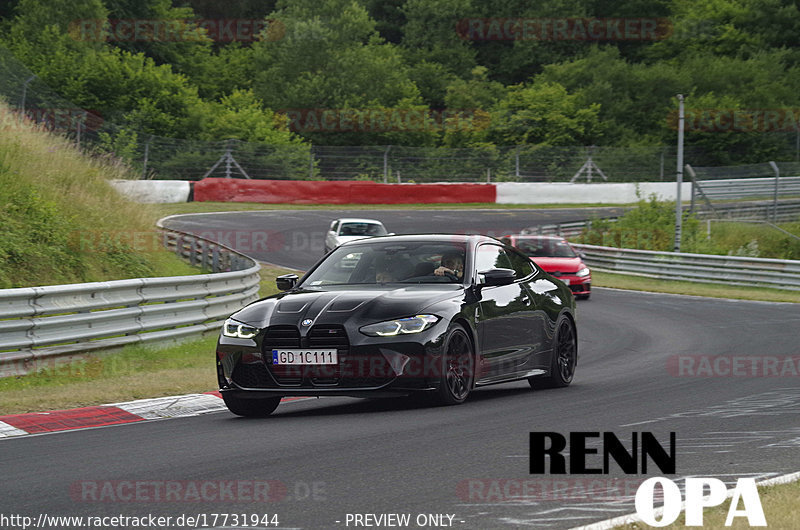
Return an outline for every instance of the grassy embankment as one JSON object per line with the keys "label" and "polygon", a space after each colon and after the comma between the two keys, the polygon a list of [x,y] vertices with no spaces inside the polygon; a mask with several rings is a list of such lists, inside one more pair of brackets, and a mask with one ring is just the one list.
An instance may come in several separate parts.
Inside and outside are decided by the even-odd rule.
{"label": "grassy embankment", "polygon": [[[195,274],[199,272],[160,246],[153,227],[158,214],[154,209],[124,200],[108,185],[107,178],[126,178],[127,170],[108,159],[86,157],[65,138],[45,132],[21,120],[0,101],[0,289],[133,278]],[[152,395],[151,390],[139,389],[145,382],[108,378],[104,384],[111,388],[117,386],[117,392],[105,392],[91,381],[109,370],[111,359],[122,364],[111,372],[146,373],[148,365],[160,366],[160,361],[151,363],[153,355],[131,347],[119,357],[92,357],[83,362],[83,368],[73,363],[63,370],[22,378],[0,379],[0,414],[93,403],[106,398],[115,399]],[[93,390],[81,395],[80,387]]]}
{"label": "grassy embankment", "polygon": [[190,274],[197,272],[160,246],[153,227],[158,214],[151,208],[129,202],[120,197],[107,182],[107,178],[127,178],[126,169],[107,159],[90,158],[83,155],[67,139],[39,130],[21,121],[0,102],[0,288],[9,288],[130,278]]}

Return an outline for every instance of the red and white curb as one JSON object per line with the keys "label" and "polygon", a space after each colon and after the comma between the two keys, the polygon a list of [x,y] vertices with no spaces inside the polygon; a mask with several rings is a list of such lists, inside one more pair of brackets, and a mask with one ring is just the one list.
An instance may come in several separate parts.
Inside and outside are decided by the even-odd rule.
{"label": "red and white curb", "polygon": [[[15,437],[81,429],[103,427],[113,425],[155,420],[197,416],[203,414],[227,410],[218,391],[202,394],[192,394],[140,400],[74,409],[0,416],[0,440]],[[308,398],[295,397],[282,399],[283,402],[299,400]]]}

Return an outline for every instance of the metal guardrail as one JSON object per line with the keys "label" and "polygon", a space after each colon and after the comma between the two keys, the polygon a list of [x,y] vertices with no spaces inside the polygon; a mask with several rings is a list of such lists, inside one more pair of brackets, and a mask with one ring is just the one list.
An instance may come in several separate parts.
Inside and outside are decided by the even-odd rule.
{"label": "metal guardrail", "polygon": [[[649,251],[580,244],[573,243],[574,247],[582,251],[585,256],[584,263],[596,270],[665,279],[734,285],[759,286],[793,290],[800,290],[800,261],[744,257]],[[574,238],[581,235],[585,229],[591,226],[591,220],[537,226],[522,230],[522,234],[556,235],[567,238]],[[761,205],[727,205],[723,208],[718,208],[717,213],[728,213],[728,220],[762,218],[772,218],[774,214],[774,204]],[[777,220],[796,220],[800,215],[800,202],[778,204]],[[615,221],[617,218],[609,218],[605,221]]]}
{"label": "metal guardrail", "polygon": [[150,278],[0,290],[0,377],[29,373],[56,359],[91,351],[150,341],[179,338],[218,328],[227,316],[258,297],[260,267],[257,262],[222,245],[191,235],[171,231],[165,233],[165,244],[191,263],[215,271],[210,273],[190,276]]}
{"label": "metal guardrail", "polygon": [[735,285],[758,286],[794,290],[800,290],[800,261],[758,258],[650,251],[575,244],[574,246],[585,254],[584,262],[594,270],[645,276],[654,278]]}
{"label": "metal guardrail", "polygon": [[[702,189],[703,193],[711,200],[722,200],[752,198],[772,198],[776,191],[776,178],[748,178],[717,180],[698,180],[698,184]],[[784,196],[795,196],[800,195],[800,176],[789,176],[777,178],[777,194]]]}
{"label": "metal guardrail", "polygon": [[[776,208],[772,203],[764,204],[729,204],[717,207],[716,212],[704,211],[693,213],[699,219],[713,218],[717,216],[723,216],[728,220],[733,220],[775,219],[779,222],[791,222],[800,218],[800,201],[778,203]],[[540,235],[555,235],[567,238],[579,236],[592,224],[591,220],[534,226],[522,230],[521,234]],[[615,222],[618,217],[608,217],[601,220]]]}

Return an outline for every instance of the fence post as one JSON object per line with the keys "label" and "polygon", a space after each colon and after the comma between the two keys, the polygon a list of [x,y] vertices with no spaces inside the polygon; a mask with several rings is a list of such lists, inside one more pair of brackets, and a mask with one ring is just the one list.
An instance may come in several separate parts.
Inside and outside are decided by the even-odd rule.
{"label": "fence post", "polygon": [[491,183],[491,168],[487,168],[487,183]]}
{"label": "fence post", "polygon": [[387,148],[386,149],[384,153],[384,158],[383,179],[384,183],[388,183],[388,174],[389,171],[388,166],[388,155],[390,150],[392,146],[390,145],[385,147]]}
{"label": "fence post", "polygon": [[149,159],[149,149],[150,143],[153,139],[153,135],[150,135],[148,139],[145,144],[144,154],[143,167],[142,179],[146,179],[147,174],[147,170]]}
{"label": "fence post", "polygon": [[769,163],[773,170],[775,174],[774,194],[773,201],[773,213],[772,218],[774,224],[777,218],[778,197],[779,185],[780,169],[774,161],[770,161]]}
{"label": "fence post", "polygon": [[230,140],[226,141],[225,162],[225,178],[228,179],[232,178],[232,156],[231,151]]}
{"label": "fence post", "polygon": [[520,175],[520,156],[519,158],[520,147],[521,146],[517,145],[515,151],[515,177],[518,179]]}
{"label": "fence post", "polygon": [[314,176],[314,163],[313,144],[309,146],[309,180],[313,180]]}

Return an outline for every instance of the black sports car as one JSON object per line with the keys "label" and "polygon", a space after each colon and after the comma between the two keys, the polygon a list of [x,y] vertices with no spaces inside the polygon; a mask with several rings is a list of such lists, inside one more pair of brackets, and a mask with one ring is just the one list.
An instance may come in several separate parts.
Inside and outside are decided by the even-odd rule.
{"label": "black sports car", "polygon": [[443,404],[461,404],[474,387],[525,379],[534,387],[557,387],[571,384],[577,362],[577,341],[574,298],[568,287],[535,266],[526,256],[490,237],[475,235],[416,235],[371,238],[344,243],[328,254],[298,281],[296,274],[278,277],[278,287],[285,292],[255,302],[232,315],[224,325],[217,347],[217,368],[220,390],[229,411],[241,416],[270,415],[284,396],[341,396],[382,397],[427,392]]}

